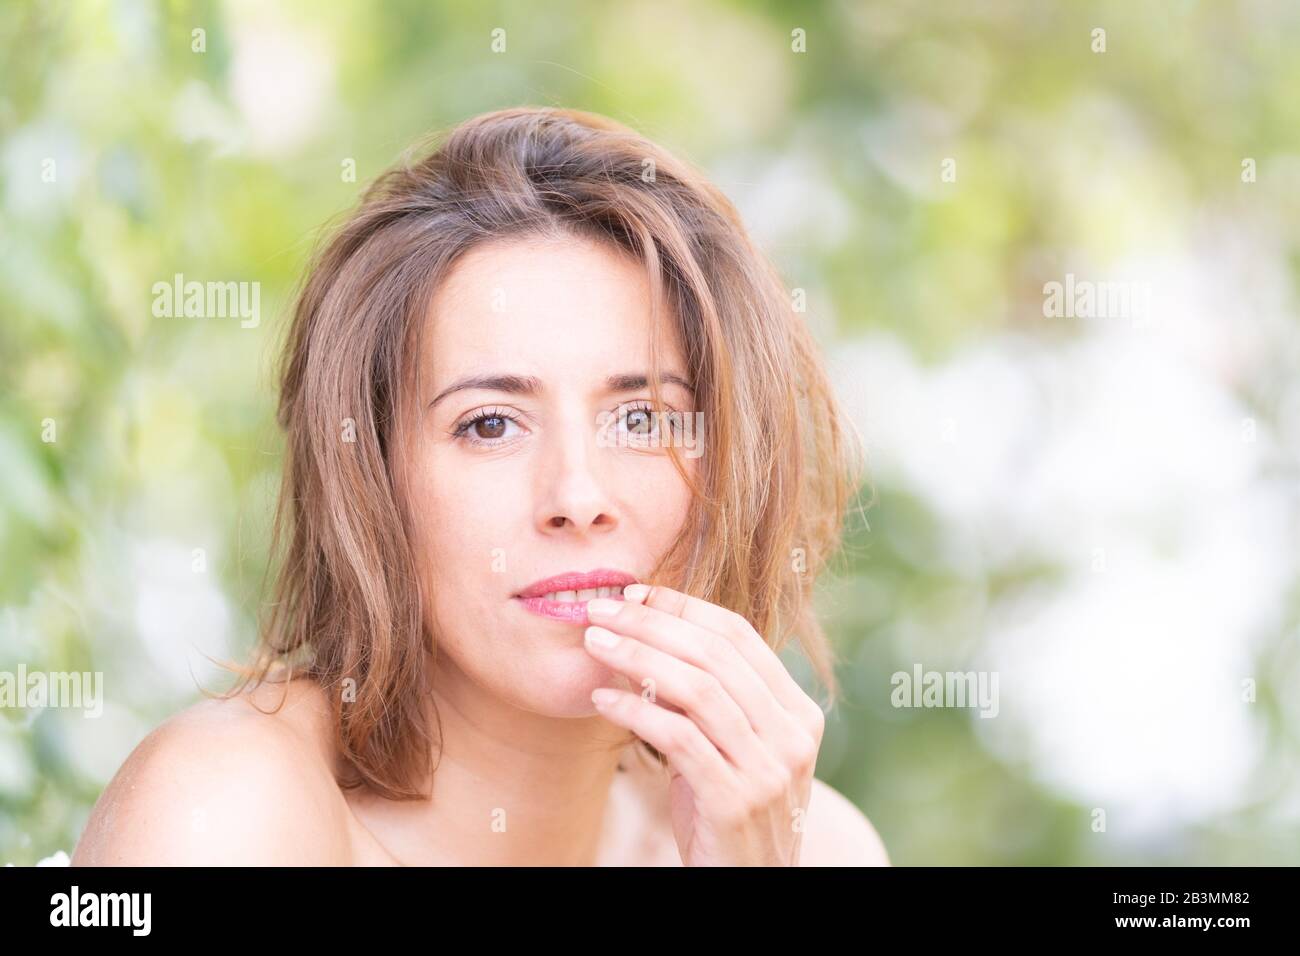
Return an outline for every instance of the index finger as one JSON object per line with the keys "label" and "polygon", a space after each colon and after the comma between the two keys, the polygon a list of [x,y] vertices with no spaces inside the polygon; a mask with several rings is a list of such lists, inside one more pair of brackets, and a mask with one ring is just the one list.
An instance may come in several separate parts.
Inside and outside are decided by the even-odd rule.
{"label": "index finger", "polygon": [[775,652],[744,616],[721,606],[662,585],[632,584],[623,589],[624,600],[645,605],[675,616],[722,635],[730,640],[765,683],[781,705],[791,712],[800,713],[810,705],[816,707],[789,673]]}

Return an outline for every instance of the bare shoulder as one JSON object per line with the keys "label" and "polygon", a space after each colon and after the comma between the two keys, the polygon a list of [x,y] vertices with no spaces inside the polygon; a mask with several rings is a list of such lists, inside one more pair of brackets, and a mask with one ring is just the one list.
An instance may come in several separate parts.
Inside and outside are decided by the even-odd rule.
{"label": "bare shoulder", "polygon": [[333,779],[326,746],[324,697],[311,681],[297,680],[287,684],[264,684],[227,699],[206,699],[169,718],[137,744],[97,801],[71,859],[73,865],[340,865],[350,862],[346,805]]}
{"label": "bare shoulder", "polygon": [[891,866],[882,840],[872,824],[853,802],[825,782],[814,777],[807,813],[800,858],[800,866]]}

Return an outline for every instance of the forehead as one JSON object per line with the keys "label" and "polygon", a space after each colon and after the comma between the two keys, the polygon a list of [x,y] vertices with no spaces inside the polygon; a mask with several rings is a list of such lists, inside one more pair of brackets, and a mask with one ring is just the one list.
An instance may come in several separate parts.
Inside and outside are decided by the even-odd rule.
{"label": "forehead", "polygon": [[[649,362],[651,301],[649,282],[641,265],[609,244],[581,238],[527,239],[496,241],[475,247],[459,259],[430,301],[426,341],[429,363],[435,383],[483,369],[504,369],[546,377],[553,375],[597,379],[613,368],[638,367]],[[669,323],[661,316],[661,343],[669,352],[660,358],[681,358]]]}

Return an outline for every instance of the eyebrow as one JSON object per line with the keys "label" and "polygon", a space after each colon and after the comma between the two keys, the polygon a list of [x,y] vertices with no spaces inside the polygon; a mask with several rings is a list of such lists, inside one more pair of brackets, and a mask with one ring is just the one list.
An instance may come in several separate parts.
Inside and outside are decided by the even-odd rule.
{"label": "eyebrow", "polygon": [[[500,391],[518,395],[536,396],[545,390],[538,377],[499,373],[487,373],[468,376],[461,379],[440,392],[429,405],[430,409],[437,405],[442,399],[455,392],[473,389]],[[605,379],[604,394],[634,391],[647,387],[649,380],[645,373],[622,373],[609,376]],[[660,375],[660,384],[676,384],[693,393],[695,389],[681,376],[671,371]]]}

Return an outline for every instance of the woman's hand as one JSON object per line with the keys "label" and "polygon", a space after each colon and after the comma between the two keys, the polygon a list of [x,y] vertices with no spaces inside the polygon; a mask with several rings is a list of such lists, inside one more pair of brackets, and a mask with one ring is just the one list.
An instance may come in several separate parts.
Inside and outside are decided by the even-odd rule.
{"label": "woman's hand", "polygon": [[[667,757],[671,768],[670,791],[674,835],[685,866],[798,865],[805,816],[824,727],[824,713],[789,674],[778,657],[744,617],[722,607],[662,586],[633,585],[625,589],[625,601],[589,600],[586,646],[594,657],[643,688],[644,694],[599,687],[591,697],[603,717],[636,733]],[[610,647],[599,642],[602,635],[616,638]]]}

